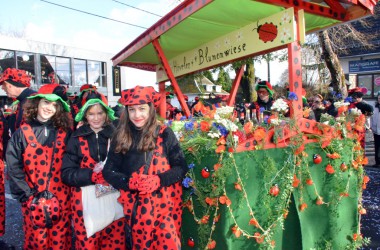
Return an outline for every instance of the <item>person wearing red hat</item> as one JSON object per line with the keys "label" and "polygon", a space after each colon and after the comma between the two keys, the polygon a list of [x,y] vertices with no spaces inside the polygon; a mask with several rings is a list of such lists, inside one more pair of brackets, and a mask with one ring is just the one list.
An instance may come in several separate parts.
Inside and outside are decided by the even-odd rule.
{"label": "person wearing red hat", "polygon": [[174,107],[171,103],[171,99],[175,98],[174,97],[174,94],[170,92],[166,92],[166,118],[167,120],[171,120],[174,119],[175,115],[181,111],[176,107]]}
{"label": "person wearing red hat", "polygon": [[349,91],[349,95],[352,99],[352,101],[349,107],[349,109],[357,107],[362,113],[363,114],[368,117],[372,116],[373,112],[373,106],[369,104],[363,100],[363,92],[362,88],[358,87],[354,88]]}
{"label": "person wearing red hat", "polygon": [[[74,119],[80,110],[87,101],[91,99],[101,99],[104,104],[108,105],[108,101],[105,96],[96,90],[96,86],[95,88],[90,87],[93,85],[88,84],[86,84],[90,86],[83,89],[79,96],[76,100],[76,102],[71,105],[72,109],[71,110],[71,114]],[[78,123],[75,119],[74,124],[74,129],[78,128]]]}
{"label": "person wearing red hat", "polygon": [[103,175],[106,181],[121,192],[119,200],[123,205],[127,223],[127,232],[131,231],[132,240],[127,242],[127,248],[132,249],[181,249],[180,229],[182,220],[182,190],[181,181],[188,170],[184,155],[173,131],[168,127],[159,124],[155,108],[160,104],[160,94],[151,87],[137,87],[122,91],[121,103],[126,106],[124,114],[121,118],[112,142],[107,161],[103,170]]}
{"label": "person wearing red hat", "polygon": [[35,91],[29,88],[31,79],[30,75],[26,71],[13,68],[7,68],[3,73],[0,79],[0,84],[2,88],[6,93],[9,98],[15,98],[19,101],[18,106],[16,112],[16,118],[14,124],[9,124],[9,128],[12,133],[19,128],[22,122],[23,115],[23,111],[22,107],[25,102],[29,96],[35,93]]}
{"label": "person wearing red hat", "polygon": [[189,108],[193,117],[198,117],[202,116],[202,113],[201,112],[197,112],[195,109],[195,106],[199,103],[200,99],[197,95],[194,99],[194,101],[191,105],[190,108]]}
{"label": "person wearing red hat", "polygon": [[[5,153],[6,149],[7,143],[9,139],[9,133],[6,131],[10,130],[11,135],[19,127],[22,121],[23,113],[22,105],[25,103],[27,97],[36,92],[30,89],[29,90],[31,77],[27,73],[26,71],[13,68],[8,68],[1,74],[0,81],[0,85],[7,95],[7,96],[11,98],[15,98],[19,101],[16,112],[11,119],[3,120],[0,123],[0,132],[1,136],[0,140],[3,145],[3,150]],[[0,235],[4,234],[5,228],[5,199],[4,178],[4,174],[3,152],[1,152],[0,161]]]}
{"label": "person wearing red hat", "polygon": [[365,115],[366,120],[365,127],[363,130],[358,132],[360,139],[359,138],[362,147],[365,148],[365,133],[366,129],[370,129],[370,118],[373,114],[374,110],[373,106],[364,101],[363,98],[364,92],[363,94],[363,89],[359,87],[355,87],[357,88],[352,89],[349,91],[349,95],[352,99],[352,101],[349,106],[348,109],[356,108],[360,110],[363,115]]}
{"label": "person wearing red hat", "polygon": [[[82,106],[82,103],[85,103],[87,100],[86,96],[89,94],[86,92],[93,93],[97,93],[97,89],[96,86],[89,84],[85,84],[80,87],[80,92],[78,96],[76,97],[71,106],[72,108],[72,115],[74,119],[77,113],[78,113]],[[82,100],[85,99],[84,101]]]}
{"label": "person wearing red hat", "polygon": [[254,89],[257,91],[258,96],[257,101],[250,104],[248,108],[249,108],[250,112],[250,118],[252,119],[256,114],[256,119],[261,120],[262,120],[264,116],[270,116],[271,112],[271,108],[274,101],[273,98],[273,89],[271,85],[268,81],[259,81]]}
{"label": "person wearing red hat", "polygon": [[1,113],[0,122],[0,236],[3,236],[5,232],[5,214],[6,216],[5,209],[5,182],[5,177],[4,170],[5,172],[4,157],[4,153],[3,149],[4,149],[3,145],[4,139],[3,137],[5,136],[7,130],[4,128],[4,124],[6,124],[6,111],[5,111]]}
{"label": "person wearing red hat", "polygon": [[71,132],[71,120],[69,116],[70,106],[55,92],[59,84],[48,84],[41,87],[37,93],[29,97],[24,106],[25,123],[12,135],[7,148],[6,157],[11,195],[20,202],[23,217],[24,249],[71,249],[71,243],[72,235],[70,218],[70,188],[62,183],[61,176],[62,159],[66,143]]}

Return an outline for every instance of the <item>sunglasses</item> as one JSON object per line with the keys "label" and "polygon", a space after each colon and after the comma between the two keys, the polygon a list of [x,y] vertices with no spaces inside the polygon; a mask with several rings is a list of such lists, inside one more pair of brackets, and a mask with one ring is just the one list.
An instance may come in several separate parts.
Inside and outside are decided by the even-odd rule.
{"label": "sunglasses", "polygon": [[267,95],[269,94],[267,91],[261,90],[257,92],[258,94]]}

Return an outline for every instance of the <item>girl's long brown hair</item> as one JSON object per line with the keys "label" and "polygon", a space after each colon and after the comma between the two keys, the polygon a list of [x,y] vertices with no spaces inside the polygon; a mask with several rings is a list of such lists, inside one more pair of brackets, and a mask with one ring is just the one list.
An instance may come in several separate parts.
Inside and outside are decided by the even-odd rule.
{"label": "girl's long brown hair", "polygon": [[[72,127],[72,120],[69,112],[65,112],[62,103],[59,101],[57,101],[56,109],[56,113],[53,115],[51,119],[55,128],[60,128],[66,131],[70,130]],[[38,97],[34,97],[36,98],[28,99],[23,106],[23,110],[24,110],[23,116],[28,123],[29,123],[37,118],[38,111],[38,107],[39,103],[42,98]]]}
{"label": "girl's long brown hair", "polygon": [[[128,112],[128,108],[126,107],[123,113],[120,118],[119,124],[114,135],[113,139],[116,144],[115,153],[121,153],[125,154],[128,150],[129,151],[133,143],[132,141],[131,128],[133,124],[130,119]],[[157,138],[156,132],[156,128],[158,124],[156,112],[152,103],[149,103],[149,118],[146,124],[142,128],[142,135],[140,141],[134,143],[137,143],[137,150],[144,152],[152,150],[155,148],[155,142]]]}

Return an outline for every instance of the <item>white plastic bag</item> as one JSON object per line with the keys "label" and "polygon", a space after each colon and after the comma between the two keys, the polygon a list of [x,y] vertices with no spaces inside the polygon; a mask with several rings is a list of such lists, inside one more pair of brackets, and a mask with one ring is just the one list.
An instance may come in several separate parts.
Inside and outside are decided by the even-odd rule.
{"label": "white plastic bag", "polygon": [[95,192],[95,185],[88,185],[90,186],[81,187],[82,193],[83,216],[85,228],[86,228],[87,237],[91,237],[95,233],[100,231],[109,225],[114,221],[124,217],[123,206],[116,200],[120,195],[119,191],[102,196],[97,199]]}

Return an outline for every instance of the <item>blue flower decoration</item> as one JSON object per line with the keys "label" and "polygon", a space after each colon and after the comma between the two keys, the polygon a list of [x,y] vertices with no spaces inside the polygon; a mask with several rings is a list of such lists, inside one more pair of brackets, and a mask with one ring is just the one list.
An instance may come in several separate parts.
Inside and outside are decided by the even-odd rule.
{"label": "blue flower decoration", "polygon": [[193,122],[186,122],[184,128],[185,126],[185,130],[190,131],[194,130],[194,126]]}
{"label": "blue flower decoration", "polygon": [[269,115],[268,117],[267,115],[265,116],[264,116],[263,120],[264,118],[264,123],[267,124],[268,124]]}
{"label": "blue flower decoration", "polygon": [[260,113],[262,113],[266,110],[265,109],[264,107],[260,107]]}
{"label": "blue flower decoration", "polygon": [[289,100],[298,100],[298,99],[297,95],[293,92],[289,92],[288,97]]}
{"label": "blue flower decoration", "polygon": [[227,136],[229,132],[226,128],[220,125],[218,125],[217,128],[218,129],[222,136]]}
{"label": "blue flower decoration", "polygon": [[185,188],[189,188],[191,184],[193,181],[190,177],[186,177],[182,182],[182,184]]}
{"label": "blue flower decoration", "polygon": [[195,166],[195,164],[193,163],[189,164],[188,167],[189,169],[193,169]]}
{"label": "blue flower decoration", "polygon": [[353,101],[353,99],[350,95],[348,98],[347,96],[344,100],[344,102],[347,102],[352,103]]}
{"label": "blue flower decoration", "polygon": [[339,92],[336,96],[337,99],[341,99],[342,98],[342,94],[340,93]]}

